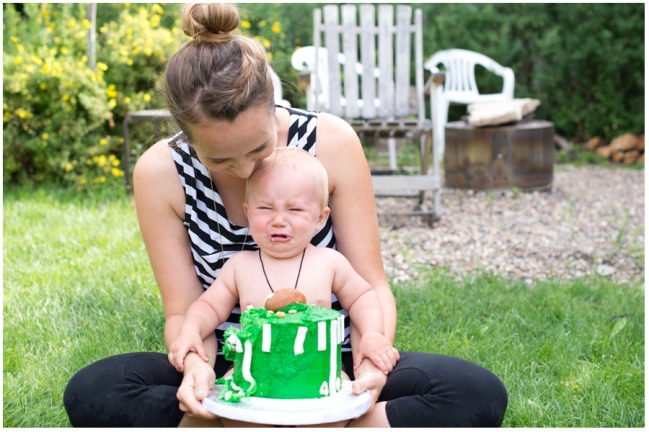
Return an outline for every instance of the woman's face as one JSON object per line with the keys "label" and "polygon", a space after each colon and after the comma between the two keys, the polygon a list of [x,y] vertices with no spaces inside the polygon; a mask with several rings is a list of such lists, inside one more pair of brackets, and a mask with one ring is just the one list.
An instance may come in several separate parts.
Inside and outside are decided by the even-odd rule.
{"label": "woman's face", "polygon": [[243,112],[232,122],[221,120],[211,120],[199,126],[190,126],[192,145],[199,159],[211,172],[225,172],[233,176],[243,179],[247,179],[262,160],[269,156],[277,145],[277,123],[275,115],[268,112],[268,108],[264,105],[259,105],[250,108]]}

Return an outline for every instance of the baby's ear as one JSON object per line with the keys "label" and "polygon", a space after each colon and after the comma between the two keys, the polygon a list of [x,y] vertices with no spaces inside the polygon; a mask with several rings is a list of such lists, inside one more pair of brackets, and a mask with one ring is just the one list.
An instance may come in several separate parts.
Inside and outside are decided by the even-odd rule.
{"label": "baby's ear", "polygon": [[330,213],[330,208],[328,207],[324,207],[326,208],[323,208],[319,216],[317,226],[317,230],[321,229]]}

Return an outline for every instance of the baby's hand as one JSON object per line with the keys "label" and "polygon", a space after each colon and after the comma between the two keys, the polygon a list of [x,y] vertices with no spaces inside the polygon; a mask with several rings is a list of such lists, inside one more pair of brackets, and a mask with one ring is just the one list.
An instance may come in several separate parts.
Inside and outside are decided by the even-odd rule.
{"label": "baby's hand", "polygon": [[362,336],[354,365],[354,369],[359,368],[364,357],[368,357],[383,373],[387,374],[392,371],[400,357],[399,352],[393,347],[385,336],[377,332],[368,332]]}
{"label": "baby's hand", "polygon": [[200,358],[207,362],[208,358],[206,353],[199,333],[195,331],[184,330],[182,328],[178,336],[170,345],[169,350],[168,359],[171,365],[175,367],[178,372],[183,372],[184,368],[184,359],[188,352],[194,352],[198,354]]}

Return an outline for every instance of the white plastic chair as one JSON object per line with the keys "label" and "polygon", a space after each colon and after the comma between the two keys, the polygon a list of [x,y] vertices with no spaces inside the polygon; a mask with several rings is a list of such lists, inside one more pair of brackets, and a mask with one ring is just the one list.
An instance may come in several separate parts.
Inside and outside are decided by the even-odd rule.
{"label": "white plastic chair", "polygon": [[274,86],[274,94],[275,104],[286,107],[291,107],[291,103],[283,98],[283,93],[282,88],[281,81],[279,77],[275,71],[271,67],[270,71],[272,79]]}
{"label": "white plastic chair", "polygon": [[[436,102],[433,104],[433,91],[430,92],[431,104],[434,132],[439,143],[438,150],[442,153],[438,156],[441,158],[445,148],[445,126],[448,120],[448,109],[451,102],[463,104],[469,104],[478,102],[500,100],[509,100],[514,98],[514,91],[515,77],[512,68],[502,66],[490,58],[480,53],[462,49],[451,49],[437,52],[424,63],[424,68],[433,73],[441,72],[437,65],[442,64],[445,69],[445,77],[444,84],[437,87]],[[475,79],[475,69],[476,63],[504,79],[502,92],[493,94],[480,94]]]}

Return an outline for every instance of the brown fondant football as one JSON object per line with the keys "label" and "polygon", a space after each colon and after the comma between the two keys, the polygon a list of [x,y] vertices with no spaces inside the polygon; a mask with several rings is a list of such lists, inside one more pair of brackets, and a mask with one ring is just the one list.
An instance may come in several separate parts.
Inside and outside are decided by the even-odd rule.
{"label": "brown fondant football", "polygon": [[278,290],[267,298],[264,305],[265,309],[271,311],[275,311],[283,308],[289,304],[294,303],[302,303],[306,304],[306,298],[303,293],[295,289],[291,288],[286,288]]}

